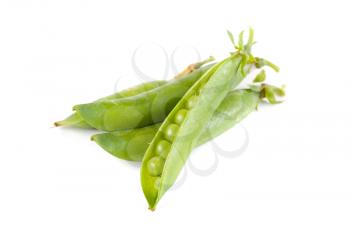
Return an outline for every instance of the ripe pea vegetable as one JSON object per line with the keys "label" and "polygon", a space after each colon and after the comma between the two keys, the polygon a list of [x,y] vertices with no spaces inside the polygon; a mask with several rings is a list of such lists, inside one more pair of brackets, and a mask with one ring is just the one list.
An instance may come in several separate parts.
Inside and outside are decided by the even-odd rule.
{"label": "ripe pea vegetable", "polygon": [[264,70],[260,70],[249,89],[233,90],[246,76],[254,66],[259,69],[267,65],[278,72],[279,68],[266,59],[255,57],[251,54],[251,48],[254,43],[253,38],[253,31],[251,28],[247,44],[243,44],[243,31],[239,36],[237,45],[232,35],[228,32],[230,39],[236,50],[219,63],[200,67],[213,59],[194,64],[189,66],[171,81],[157,81],[140,85],[128,90],[108,96],[91,103],[77,105],[72,109],[76,112],[63,121],[55,122],[56,126],[69,126],[95,128],[112,132],[94,135],[92,139],[104,149],[119,158],[131,161],[142,161],[141,168],[141,186],[150,209],[154,210],[161,199],[167,191],[175,182],[193,148],[210,140],[222,133],[243,119],[257,107],[261,100],[265,100],[273,104],[282,102],[276,98],[285,95],[284,90],[274,86],[263,84],[266,74]]}
{"label": "ripe pea vegetable", "polygon": [[107,100],[74,106],[74,109],[84,121],[94,128],[107,131],[111,131],[135,128],[143,127],[149,125],[163,121],[167,115],[186,92],[212,65],[208,65],[203,67],[198,67],[208,62],[213,61],[212,56],[208,60],[199,63],[188,73],[182,74],[181,79],[174,79],[159,87],[140,94],[138,95],[121,99]]}
{"label": "ripe pea vegetable", "polygon": [[[248,64],[252,65],[256,62],[255,58],[251,54],[251,47],[254,43],[253,38],[253,32],[251,29],[247,44],[243,46],[243,34],[241,33],[237,51],[233,53],[229,57],[218,63],[208,70],[187,92],[174,108],[163,122],[147,150],[142,161],[141,172],[141,183],[144,194],[151,210],[155,209],[157,204],[164,194],[174,183],[192,150],[196,145],[202,131],[208,123],[217,108],[231,89],[236,87],[244,78],[249,70]],[[170,151],[165,157],[165,161],[160,168],[155,168],[148,166],[161,156],[157,154],[156,150],[159,143],[166,139],[171,143]],[[183,122],[179,125],[174,123],[174,118],[182,108],[188,110]]]}
{"label": "ripe pea vegetable", "polygon": [[[196,145],[197,146],[203,144],[224,132],[232,127],[246,117],[250,113],[256,109],[261,99],[260,95],[261,92],[249,89],[248,89],[230,91],[228,94],[216,110],[205,129],[201,134]],[[98,134],[92,136],[92,139],[105,150],[111,154],[123,160],[136,161],[141,161],[148,146],[157,132],[161,124],[155,124],[142,128]],[[156,154],[165,158],[170,150],[171,144],[168,140],[161,140],[156,147]],[[175,124],[181,124],[184,120],[188,110],[182,109],[177,114],[174,119]]]}
{"label": "ripe pea vegetable", "polygon": [[[109,100],[114,100],[137,95],[159,87],[167,83],[167,81],[166,81],[156,80],[158,81],[153,81],[141,84],[110,95],[97,100],[94,102],[99,102]],[[85,122],[77,112],[75,112],[69,116],[65,119],[54,123],[55,126],[67,126],[81,128],[93,128],[89,124]]]}

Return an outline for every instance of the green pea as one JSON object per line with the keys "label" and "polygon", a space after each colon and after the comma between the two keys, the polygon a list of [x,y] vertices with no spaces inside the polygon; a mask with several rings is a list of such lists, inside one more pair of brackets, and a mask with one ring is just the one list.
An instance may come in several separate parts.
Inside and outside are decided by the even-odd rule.
{"label": "green pea", "polygon": [[165,130],[165,134],[164,135],[167,140],[172,141],[173,141],[176,136],[179,129],[179,126],[175,124],[171,124],[167,126]]}
{"label": "green pea", "polygon": [[164,163],[165,162],[163,158],[159,157],[153,157],[148,161],[147,166],[149,174],[154,177],[162,175],[161,174],[163,169]]}
{"label": "green pea", "polygon": [[180,125],[184,120],[185,119],[187,114],[187,110],[185,109],[180,109],[176,114],[174,119],[175,123]]}
{"label": "green pea", "polygon": [[168,141],[164,140],[162,140],[157,144],[156,149],[156,153],[161,156],[164,157],[166,157],[171,147],[171,145]]}
{"label": "green pea", "polygon": [[191,96],[187,101],[186,104],[186,108],[189,109],[193,108],[195,105],[197,101],[198,97],[197,95],[195,95]]}

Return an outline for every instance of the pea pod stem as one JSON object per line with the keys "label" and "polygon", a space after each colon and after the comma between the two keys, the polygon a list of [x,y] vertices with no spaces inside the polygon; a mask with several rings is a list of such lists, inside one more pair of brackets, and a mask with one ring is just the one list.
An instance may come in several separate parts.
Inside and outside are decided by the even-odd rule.
{"label": "pea pod stem", "polygon": [[278,66],[268,60],[262,58],[256,57],[255,60],[255,65],[257,68],[261,68],[265,66],[267,66],[271,68],[276,72],[280,72],[278,71],[280,70]]}

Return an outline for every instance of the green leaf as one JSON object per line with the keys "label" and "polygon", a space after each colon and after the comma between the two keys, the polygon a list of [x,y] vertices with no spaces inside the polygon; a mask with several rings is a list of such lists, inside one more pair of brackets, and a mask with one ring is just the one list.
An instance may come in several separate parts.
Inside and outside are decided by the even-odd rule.
{"label": "green leaf", "polygon": [[257,75],[253,81],[255,83],[259,83],[265,81],[266,77],[266,74],[265,70],[261,70]]}
{"label": "green leaf", "polygon": [[283,102],[278,100],[277,101],[277,97],[283,97],[285,96],[285,92],[283,88],[284,87],[280,88],[275,86],[263,84],[262,87],[263,87],[262,94],[264,95],[261,95],[267,99],[269,103],[273,104],[277,104]]}
{"label": "green leaf", "polygon": [[241,50],[243,50],[244,46],[243,38],[244,34],[244,31],[241,31],[239,35],[238,48]]}
{"label": "green leaf", "polygon": [[251,51],[252,46],[255,44],[254,39],[254,30],[251,28],[249,28],[249,34],[248,41],[246,45],[244,45],[244,49],[246,53],[250,53]]}
{"label": "green leaf", "polygon": [[276,87],[273,87],[273,92],[276,96],[283,97],[285,96],[285,92],[284,87],[280,88]]}
{"label": "green leaf", "polygon": [[269,89],[266,89],[265,92],[266,99],[270,102],[269,103],[273,104],[277,104],[281,102],[279,101],[277,101],[275,96],[273,92]]}
{"label": "green leaf", "polygon": [[248,45],[250,45],[250,46],[254,44],[254,31],[250,26],[249,30],[249,34]]}
{"label": "green leaf", "polygon": [[237,50],[237,47],[234,40],[233,34],[228,30],[227,29],[227,33],[231,42],[234,46]]}

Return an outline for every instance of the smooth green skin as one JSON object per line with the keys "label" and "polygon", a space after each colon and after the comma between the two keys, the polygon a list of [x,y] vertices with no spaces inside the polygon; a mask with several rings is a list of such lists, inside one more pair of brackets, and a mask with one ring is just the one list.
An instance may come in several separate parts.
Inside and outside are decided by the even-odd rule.
{"label": "smooth green skin", "polygon": [[196,70],[191,73],[186,75],[180,79],[175,79],[159,87],[138,95],[126,98],[79,105],[74,107],[77,112],[88,124],[97,129],[108,131],[112,131],[143,127],[146,126],[163,121],[168,114],[187,91],[212,65],[207,65]]}
{"label": "smooth green skin", "polygon": [[92,127],[89,125],[83,120],[82,119],[78,113],[75,112],[73,113],[65,119],[60,121],[55,122],[54,125],[57,127],[71,127],[87,129],[91,129]]}
{"label": "smooth green skin", "polygon": [[[96,102],[106,101],[111,100],[119,99],[134,96],[140,94],[159,87],[167,83],[167,81],[153,81],[145,83],[144,83],[124,90],[102,98],[95,101]],[[75,112],[69,116],[65,119],[61,121],[55,122],[56,127],[57,126],[68,126],[80,128],[94,128],[85,122],[77,112]]]}
{"label": "smooth green skin", "polygon": [[141,161],[146,150],[156,134],[161,124],[160,123],[152,125],[141,128],[110,132],[93,135],[90,139],[94,141],[99,145],[105,150],[111,154],[121,159],[132,161]]}
{"label": "smooth green skin", "polygon": [[[244,63],[240,55],[236,54],[224,60],[213,67],[197,81],[178,103],[165,120],[147,150],[143,159],[141,169],[141,183],[144,194],[151,210],[155,209],[158,202],[165,193],[174,183],[184,165],[192,150],[196,145],[199,138],[204,128],[208,123],[217,108],[231,89],[236,87],[243,79],[245,75],[241,72]],[[151,176],[147,168],[147,163],[151,158],[156,156],[155,152],[155,148],[158,142],[164,139],[164,133],[168,126],[173,123],[174,117],[180,109],[185,108],[187,102],[193,95],[198,95],[198,99],[193,107],[188,112],[184,121],[180,126],[176,136],[173,142],[169,153],[166,158],[162,174],[159,178]],[[156,180],[160,180],[159,184],[159,188],[155,187]]]}
{"label": "smooth green skin", "polygon": [[[215,112],[206,128],[201,134],[196,144],[198,146],[207,142],[231,128],[242,120],[257,108],[260,100],[260,93],[247,89],[230,91]],[[161,124],[155,124],[142,128],[130,130],[119,131],[108,133],[97,134],[91,137],[98,145],[111,154],[121,159],[131,161],[142,161],[144,155],[150,143],[156,134]]]}

